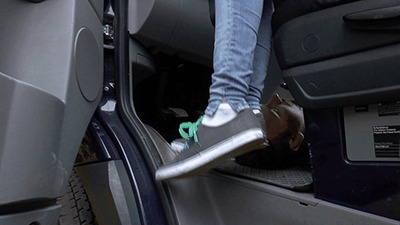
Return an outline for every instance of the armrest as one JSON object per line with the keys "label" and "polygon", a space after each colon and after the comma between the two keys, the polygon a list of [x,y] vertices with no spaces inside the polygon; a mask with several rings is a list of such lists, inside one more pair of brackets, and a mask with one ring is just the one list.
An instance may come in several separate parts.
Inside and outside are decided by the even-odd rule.
{"label": "armrest", "polygon": [[346,25],[353,29],[360,30],[383,30],[390,31],[400,30],[400,6],[391,6],[393,7],[388,7],[370,10],[353,13],[344,16],[343,19]]}

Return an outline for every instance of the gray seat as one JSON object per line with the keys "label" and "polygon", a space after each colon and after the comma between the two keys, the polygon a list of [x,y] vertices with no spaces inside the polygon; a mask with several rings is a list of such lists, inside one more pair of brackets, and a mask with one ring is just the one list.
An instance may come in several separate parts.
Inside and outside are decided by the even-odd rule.
{"label": "gray seat", "polygon": [[283,21],[276,29],[274,40],[274,48],[280,67],[283,71],[283,77],[295,99],[305,108],[304,112],[306,123],[307,138],[310,146],[310,157],[313,170],[314,192],[316,198],[394,219],[400,220],[400,192],[399,186],[400,150],[399,146],[400,84],[400,37],[399,33],[400,11],[400,2],[396,0],[361,0],[319,9]]}
{"label": "gray seat", "polygon": [[[344,3],[330,7],[326,7],[316,4],[304,11],[310,13],[292,18],[283,18],[278,14],[284,11],[278,8],[274,16],[276,31],[274,39],[274,48],[280,66],[283,71],[283,77],[297,101],[304,107],[311,108],[319,108],[372,103],[370,102],[393,101],[400,95],[400,76],[398,76],[400,55],[400,37],[397,32],[400,12],[399,7],[399,2],[395,0],[384,0],[380,1],[368,0],[350,2],[346,1],[319,1],[326,2]],[[315,11],[318,5],[320,10]]]}

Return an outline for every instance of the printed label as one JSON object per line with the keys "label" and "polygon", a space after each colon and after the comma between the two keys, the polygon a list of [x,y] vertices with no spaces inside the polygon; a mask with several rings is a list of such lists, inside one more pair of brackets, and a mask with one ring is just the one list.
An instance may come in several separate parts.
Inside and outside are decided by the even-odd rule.
{"label": "printed label", "polygon": [[378,106],[378,115],[381,116],[389,116],[400,115],[400,102],[396,102],[392,103],[379,103]]}
{"label": "printed label", "polygon": [[373,129],[374,140],[375,150],[375,155],[378,159],[380,157],[399,158],[400,156],[400,144],[399,146],[400,140],[400,126],[374,126]]}

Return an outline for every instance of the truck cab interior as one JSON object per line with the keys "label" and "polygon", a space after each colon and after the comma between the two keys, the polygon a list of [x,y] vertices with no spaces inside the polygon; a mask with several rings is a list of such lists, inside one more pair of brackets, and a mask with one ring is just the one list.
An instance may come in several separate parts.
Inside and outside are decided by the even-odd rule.
{"label": "truck cab interior", "polygon": [[164,182],[155,182],[154,175],[157,168],[175,157],[177,153],[171,147],[171,142],[179,137],[178,127],[181,122],[196,121],[207,105],[209,86],[211,82],[215,19],[214,0],[4,0],[0,13],[0,103],[0,224],[10,225],[129,224],[158,225],[251,224],[356,225],[394,225],[400,222],[400,52],[400,2],[396,0],[274,0],[275,9],[272,22],[273,46],[262,102],[266,103],[274,92],[294,101],[303,108],[305,124],[304,158],[282,168],[261,169],[240,165],[232,159],[203,175]]}
{"label": "truck cab interior", "polygon": [[[277,91],[287,95],[280,87],[281,81],[286,84],[291,97],[304,108],[304,113],[311,168],[304,171],[294,167],[283,170],[256,170],[235,165],[225,165],[203,176],[165,183],[177,220],[182,223],[201,224],[291,224],[323,224],[390,224],[400,218],[397,212],[399,197],[399,152],[398,143],[399,103],[398,48],[400,39],[398,34],[399,4],[394,0],[375,1],[367,0],[297,1],[276,1],[272,24],[274,32],[273,43],[274,48],[265,86],[264,102],[268,100],[272,92]],[[160,1],[130,1],[130,10],[140,9],[148,17],[131,13],[128,20],[131,47],[138,43],[148,51],[144,53],[137,47],[131,48],[130,59],[136,111],[140,118],[161,134],[161,139],[151,131],[161,157],[161,163],[168,161],[172,157],[167,143],[177,137],[176,126],[184,120],[194,121],[205,107],[212,68],[213,30],[213,1]],[[139,62],[144,55],[155,56],[154,62],[144,65]],[[144,66],[149,73],[147,78],[135,77],[135,70],[142,71]],[[153,96],[153,100],[143,99],[142,95]],[[153,85],[158,85],[158,93],[154,93]]]}

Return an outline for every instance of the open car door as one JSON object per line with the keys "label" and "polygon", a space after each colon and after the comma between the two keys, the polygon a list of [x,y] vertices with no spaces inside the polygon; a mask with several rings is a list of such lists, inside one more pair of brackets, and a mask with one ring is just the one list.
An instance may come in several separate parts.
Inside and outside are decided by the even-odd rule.
{"label": "open car door", "polygon": [[4,0],[0,9],[0,100],[1,104],[0,111],[0,224],[14,225],[19,224],[57,224],[60,206],[56,204],[56,198],[63,195],[68,182],[74,161],[87,125],[101,97],[103,74],[103,29],[102,24],[103,0],[54,0],[46,1]]}

